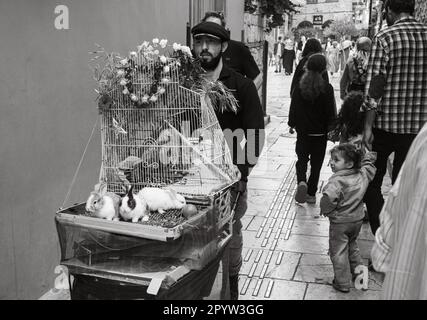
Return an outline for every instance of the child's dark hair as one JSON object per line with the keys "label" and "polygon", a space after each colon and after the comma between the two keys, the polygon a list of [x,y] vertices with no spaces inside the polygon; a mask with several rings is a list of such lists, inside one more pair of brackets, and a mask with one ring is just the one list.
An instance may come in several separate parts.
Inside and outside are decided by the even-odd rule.
{"label": "child's dark hair", "polygon": [[306,63],[305,67],[305,71],[299,83],[302,95],[312,101],[316,99],[320,94],[325,92],[326,88],[326,83],[322,76],[322,74],[326,69],[327,62],[325,57],[321,53],[317,53],[310,56]]}
{"label": "child's dark hair", "polygon": [[[350,137],[355,136],[362,133],[364,124],[364,114],[360,110],[363,103],[364,98],[362,93],[354,91],[348,94],[345,98],[337,118],[337,130],[344,134],[344,138],[347,139]],[[345,127],[345,132],[342,131]]]}
{"label": "child's dark hair", "polygon": [[346,162],[348,162],[352,161],[354,165],[353,164],[353,169],[360,169],[361,167],[362,155],[363,157],[362,151],[355,146],[354,144],[348,143],[343,143],[332,148],[331,153],[331,155],[335,154],[339,154],[343,157]]}

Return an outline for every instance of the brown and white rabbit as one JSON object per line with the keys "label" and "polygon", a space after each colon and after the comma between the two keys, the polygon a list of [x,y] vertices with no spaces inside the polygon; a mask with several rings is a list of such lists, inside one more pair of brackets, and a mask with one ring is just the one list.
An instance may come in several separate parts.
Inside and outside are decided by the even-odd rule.
{"label": "brown and white rabbit", "polygon": [[186,202],[185,198],[181,195],[176,193],[176,191],[172,189],[168,189],[152,188],[146,187],[139,191],[138,195],[144,199],[150,211],[157,211],[162,214],[167,210],[174,209],[181,209],[185,206]]}
{"label": "brown and white rabbit", "polygon": [[119,220],[119,205],[121,198],[120,196],[116,194],[111,192],[107,192],[107,185],[104,183],[100,183],[95,185],[94,189],[87,200],[86,205],[86,211],[90,213],[94,216],[100,218],[110,220]]}
{"label": "brown and white rabbit", "polygon": [[144,199],[137,194],[133,194],[133,186],[129,186],[131,187],[127,189],[126,195],[122,198],[119,210],[121,217],[125,220],[132,220],[133,224],[134,223],[138,222],[142,217],[142,221],[148,221],[149,219],[147,208],[147,205]]}

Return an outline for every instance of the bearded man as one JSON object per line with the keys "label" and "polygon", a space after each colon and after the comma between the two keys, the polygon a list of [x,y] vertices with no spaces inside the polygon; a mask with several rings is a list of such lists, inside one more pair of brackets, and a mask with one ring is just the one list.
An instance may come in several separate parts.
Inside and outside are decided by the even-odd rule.
{"label": "bearded man", "polygon": [[[229,280],[230,296],[223,292],[221,296],[233,300],[237,300],[239,295],[238,284],[239,274],[242,263],[242,250],[243,244],[241,219],[247,210],[247,183],[250,172],[256,164],[264,144],[264,117],[259,97],[253,81],[230,69],[223,62],[222,56],[228,46],[229,34],[223,26],[212,22],[201,22],[191,30],[193,37],[193,50],[196,58],[200,59],[202,68],[206,71],[205,77],[209,80],[222,82],[233,94],[237,100],[239,106],[237,112],[229,110],[217,110],[216,115],[232,154],[234,164],[240,169],[241,179],[232,189],[232,196],[231,203],[233,203],[239,193],[233,221],[233,231],[232,238],[225,251],[223,261],[223,279]],[[242,148],[241,143],[246,138],[246,144]]]}

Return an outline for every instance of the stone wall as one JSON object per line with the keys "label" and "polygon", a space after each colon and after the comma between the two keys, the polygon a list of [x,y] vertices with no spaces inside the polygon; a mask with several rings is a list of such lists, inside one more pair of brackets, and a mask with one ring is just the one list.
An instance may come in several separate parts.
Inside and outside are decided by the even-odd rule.
{"label": "stone wall", "polygon": [[416,0],[415,15],[418,20],[423,22],[423,23],[427,24],[427,1],[425,0]]}

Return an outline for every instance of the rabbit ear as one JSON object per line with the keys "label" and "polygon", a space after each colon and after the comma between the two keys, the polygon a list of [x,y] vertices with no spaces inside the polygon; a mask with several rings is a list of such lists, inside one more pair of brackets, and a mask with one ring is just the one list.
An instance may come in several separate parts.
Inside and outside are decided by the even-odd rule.
{"label": "rabbit ear", "polygon": [[101,183],[99,183],[94,186],[94,191],[98,193],[99,192],[100,192],[101,187]]}
{"label": "rabbit ear", "polygon": [[107,184],[105,183],[101,183],[99,188],[99,192],[101,195],[105,195],[105,194],[107,191]]}
{"label": "rabbit ear", "polygon": [[130,188],[129,188],[127,193],[129,198],[133,198],[133,192],[132,194],[133,189],[133,185],[131,185]]}
{"label": "rabbit ear", "polygon": [[170,188],[167,189],[176,199],[177,193],[174,189]]}

